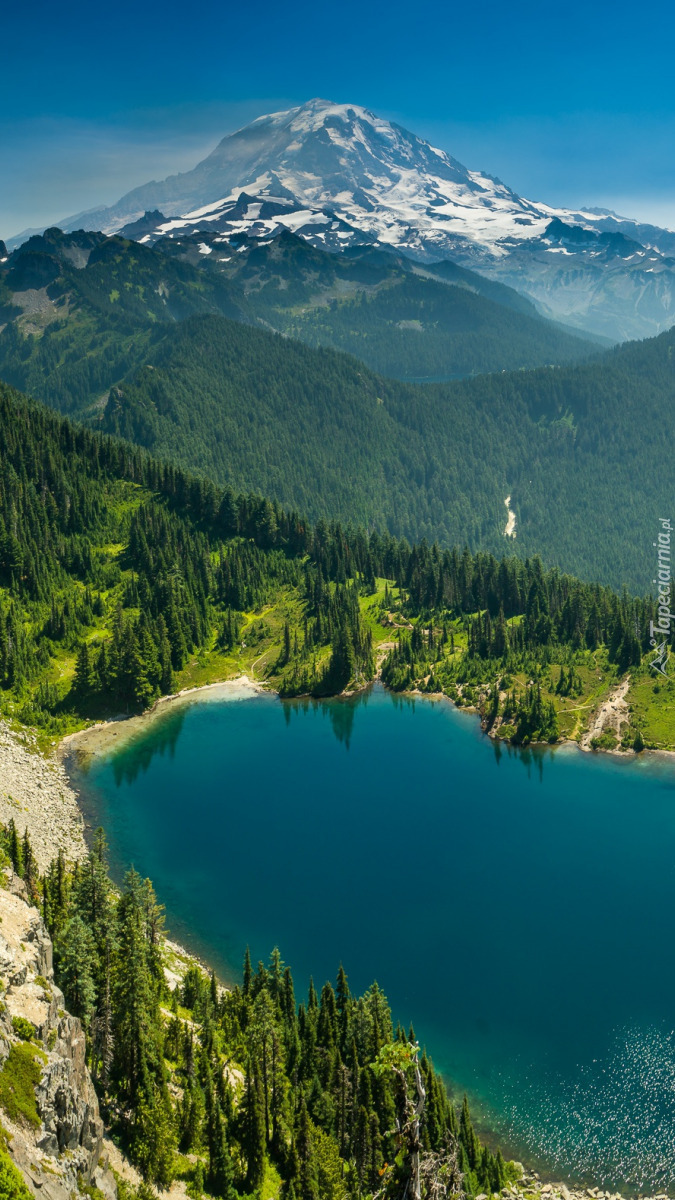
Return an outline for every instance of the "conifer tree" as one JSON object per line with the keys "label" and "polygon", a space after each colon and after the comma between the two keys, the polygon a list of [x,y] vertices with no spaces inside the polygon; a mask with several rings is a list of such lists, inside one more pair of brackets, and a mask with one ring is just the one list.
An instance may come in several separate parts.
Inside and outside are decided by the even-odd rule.
{"label": "conifer tree", "polygon": [[125,889],[119,904],[119,933],[115,956],[114,995],[115,1026],[114,1031],[115,1049],[113,1067],[115,1077],[132,1104],[136,1102],[140,1089],[150,1098],[152,1081],[162,1085],[164,1079],[158,999],[148,960],[149,956],[146,932],[146,897],[140,876],[132,869],[126,876]]}
{"label": "conifer tree", "polygon": [[38,893],[38,871],[28,832],[28,828],[26,826],[23,837],[21,853],[22,871],[22,877],[26,885],[28,893],[32,900],[37,899]]}
{"label": "conifer tree", "polygon": [[21,875],[23,871],[23,862],[20,843],[14,819],[10,818],[7,827],[6,839],[7,841],[7,849],[14,872]]}
{"label": "conifer tree", "polygon": [[298,1200],[321,1200],[319,1190],[312,1132],[312,1126],[305,1102],[303,1097],[301,1104],[295,1141],[298,1158],[298,1181],[296,1189]]}
{"label": "conifer tree", "polygon": [[243,974],[243,993],[246,998],[251,997],[252,981],[252,971],[250,951],[248,946],[246,947]]}
{"label": "conifer tree", "polygon": [[86,1028],[89,1025],[96,997],[96,992],[92,969],[95,947],[94,937],[79,915],[74,914],[63,928],[56,946],[59,964],[59,979],[68,1005],[73,1014],[81,1018]]}
{"label": "conifer tree", "polygon": [[261,1185],[264,1178],[266,1156],[265,1152],[266,1140],[264,1110],[260,1088],[253,1071],[253,1063],[249,1062],[246,1073],[244,1096],[242,1102],[242,1147],[247,1164],[246,1175],[246,1189],[253,1192]]}
{"label": "conifer tree", "polygon": [[82,696],[86,696],[89,692],[91,688],[93,680],[93,674],[89,646],[87,642],[82,642],[78,650],[74,680],[74,685],[76,689]]}
{"label": "conifer tree", "polygon": [[234,1187],[234,1168],[225,1130],[221,1108],[213,1089],[210,1072],[209,1071],[206,1084],[206,1128],[209,1162],[207,1180],[210,1193],[225,1200],[236,1200],[237,1194]]}

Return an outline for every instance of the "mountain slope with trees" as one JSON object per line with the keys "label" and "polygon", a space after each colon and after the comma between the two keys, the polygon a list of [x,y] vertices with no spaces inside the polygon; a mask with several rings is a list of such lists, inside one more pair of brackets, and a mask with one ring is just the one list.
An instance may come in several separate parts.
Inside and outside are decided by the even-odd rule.
{"label": "mountain slope with trees", "polygon": [[[357,581],[347,575],[341,555],[325,548],[334,542],[326,527],[314,533],[304,520],[253,494],[239,495],[157,461],[136,448],[82,429],[0,386],[0,437],[4,450],[0,468],[0,694],[4,708],[23,721],[54,731],[89,715],[146,708],[158,695],[170,692],[188,667],[198,670],[203,655],[219,678],[242,671],[263,652],[271,655],[270,670],[284,692],[332,693],[373,675],[372,634],[362,618]],[[303,658],[291,667],[291,623],[302,630]]]}
{"label": "mountain slope with trees", "polygon": [[[4,388],[0,388],[0,437],[5,450],[0,465],[0,707],[23,722],[39,726],[47,737],[96,716],[141,710],[176,687],[211,682],[255,669],[284,695],[327,695],[367,683],[375,673],[377,647],[395,635],[395,649],[383,672],[390,686],[445,690],[456,701],[466,685],[486,696],[496,678],[520,677],[528,698],[533,681],[542,680],[551,699],[581,695],[588,715],[613,682],[630,670],[640,687],[632,729],[651,744],[673,745],[675,734],[665,719],[671,699],[670,682],[650,690],[648,629],[655,605],[542,567],[541,561],[446,550],[319,518],[313,527],[301,515],[251,493],[236,493],[148,456],[135,446],[85,430]],[[568,736],[580,735],[578,723],[563,727]],[[521,739],[545,728],[537,720]]]}
{"label": "mountain slope with trees", "polygon": [[0,373],[0,377],[65,413],[81,414],[97,404],[113,384],[145,360],[149,348],[175,324],[196,313],[222,313],[237,320],[243,315],[225,278],[210,278],[186,263],[161,256],[137,243],[83,231],[69,235],[53,228],[23,244],[0,269]]}
{"label": "mountain slope with trees", "polygon": [[332,255],[285,231],[270,240],[238,238],[231,243],[216,234],[201,233],[188,238],[165,238],[156,243],[157,250],[195,265],[238,288],[252,317],[309,345],[331,347],[354,355],[375,371],[396,378],[451,379],[488,372],[584,361],[594,356],[599,347],[542,318],[535,306],[510,288],[488,280],[449,261],[422,266],[405,257],[374,246]]}
{"label": "mountain slope with trees", "polygon": [[[673,330],[647,342],[627,344],[582,365],[483,375],[456,383],[412,385],[379,376],[348,355],[304,345],[255,326],[251,305],[262,303],[256,254],[279,267],[275,305],[286,286],[292,294],[297,246],[250,250],[241,259],[251,287],[147,247],[93,234],[65,236],[54,230],[10,262],[0,300],[11,319],[17,297],[28,306],[0,332],[0,370],[14,382],[103,431],[121,435],[239,492],[252,488],[309,517],[353,521],[415,541],[421,537],[499,553],[505,545],[506,495],[516,516],[516,546],[524,556],[536,553],[567,570],[641,593],[649,589],[652,573],[643,549],[653,541],[653,523],[669,503],[670,453],[662,434],[673,404]],[[402,284],[388,284],[378,292],[336,305],[395,306]],[[349,267],[373,282],[394,268],[369,251]],[[307,286],[331,257],[303,248],[311,260]],[[411,287],[461,291],[413,274]],[[19,271],[22,291],[12,291],[5,282]]]}
{"label": "mountain slope with trees", "polygon": [[66,412],[86,412],[113,385],[144,361],[149,347],[175,323],[197,313],[215,313],[292,334],[309,343],[350,351],[372,367],[394,376],[436,375],[449,378],[487,371],[578,361],[590,357],[597,347],[541,318],[532,304],[511,290],[446,262],[421,276],[411,261],[379,251],[343,257],[316,250],[287,232],[269,244],[228,243],[209,234],[184,241],[165,241],[154,248],[121,238],[83,231],[68,235],[54,228],[25,242],[0,268],[0,377]]}
{"label": "mountain slope with trees", "polygon": [[312,351],[289,341],[213,317],[196,317],[183,324],[172,339],[157,345],[148,364],[112,394],[101,416],[101,426],[239,487],[251,486],[307,513],[380,528],[413,541],[422,538],[499,552],[505,547],[506,495],[516,515],[516,546],[522,555],[537,553],[566,570],[640,593],[649,590],[653,573],[648,554],[658,516],[667,515],[673,457],[663,432],[675,398],[675,331],[645,342],[625,344],[590,365],[485,376],[455,384],[412,386],[377,377],[348,358],[327,351]]}

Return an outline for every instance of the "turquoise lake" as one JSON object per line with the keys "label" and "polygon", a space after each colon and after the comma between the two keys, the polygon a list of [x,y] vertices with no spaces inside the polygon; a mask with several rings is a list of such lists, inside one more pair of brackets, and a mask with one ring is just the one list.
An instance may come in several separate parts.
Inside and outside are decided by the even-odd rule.
{"label": "turquoise lake", "polygon": [[344,963],[353,990],[364,990],[375,977],[389,996],[394,1018],[409,1023],[458,1093],[466,1089],[483,1120],[511,1151],[557,1175],[642,1191],[666,1189],[675,1179],[675,766],[652,756],[628,762],[566,748],[520,752],[489,742],[475,719],[442,701],[397,698],[378,686],[357,697],[326,702],[283,702],[270,694],[226,701],[208,694],[168,709],[118,750],[93,759],[78,783],[84,787],[87,823],[106,827],[116,879],[132,864],[154,880],[172,935],[206,957],[225,978],[236,979],[247,943],[256,962],[278,945],[302,996],[311,973],[318,987]]}

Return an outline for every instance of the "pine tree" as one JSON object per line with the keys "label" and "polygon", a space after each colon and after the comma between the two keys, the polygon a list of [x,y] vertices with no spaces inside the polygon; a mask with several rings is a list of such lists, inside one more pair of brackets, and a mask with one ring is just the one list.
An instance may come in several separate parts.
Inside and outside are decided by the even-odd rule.
{"label": "pine tree", "polygon": [[27,887],[28,893],[32,900],[37,899],[38,893],[38,871],[28,832],[27,826],[24,831],[21,856],[22,862],[22,877]]}
{"label": "pine tree", "polygon": [[469,1108],[467,1096],[464,1095],[460,1116],[459,1129],[459,1137],[466,1154],[469,1167],[471,1170],[475,1170],[478,1164],[481,1149],[472,1124]]}
{"label": "pine tree", "polygon": [[279,1060],[279,1037],[275,1025],[275,1017],[274,1006],[267,990],[261,990],[256,997],[249,1027],[249,1041],[262,1091],[266,1143],[269,1147],[271,1136],[271,1099],[274,1081],[273,1076],[274,1062]]}
{"label": "pine tree", "polygon": [[246,998],[251,997],[252,981],[252,971],[250,951],[248,945],[246,948],[243,972],[243,993]]}
{"label": "pine tree", "polygon": [[199,1145],[205,1109],[204,1101],[201,1089],[192,1074],[188,1073],[188,1080],[183,1093],[183,1097],[178,1116],[178,1127],[179,1145],[182,1152],[187,1153],[195,1150]]}
{"label": "pine tree", "polygon": [[217,1098],[213,1092],[209,1075],[207,1087],[207,1139],[209,1162],[207,1181],[210,1194],[226,1200],[236,1200],[237,1194],[234,1188],[234,1168],[230,1151],[225,1132],[222,1112]]}
{"label": "pine tree", "polygon": [[136,1098],[131,1121],[130,1144],[133,1157],[140,1168],[144,1178],[163,1190],[167,1190],[173,1179],[175,1140],[174,1124],[170,1100],[165,1086],[158,1087],[151,1083],[141,1089]]}
{"label": "pine tree", "polygon": [[83,918],[94,937],[100,957],[103,958],[104,948],[110,944],[114,929],[114,909],[111,890],[106,868],[106,847],[105,838],[102,831],[97,831],[95,846],[81,867],[73,899],[76,910]]}
{"label": "pine tree", "polygon": [[94,938],[80,916],[76,914],[67,923],[63,929],[56,947],[58,958],[60,983],[70,1010],[88,1027],[91,1018],[96,996],[96,992],[92,969],[95,953]]}
{"label": "pine tree", "polygon": [[339,1044],[343,1058],[349,1041],[349,1034],[351,1011],[351,996],[347,977],[342,964],[340,964],[337,979],[335,1000],[338,1014]]}
{"label": "pine tree", "polygon": [[304,1098],[301,1102],[296,1138],[296,1147],[298,1158],[298,1183],[296,1189],[298,1200],[321,1200],[319,1190],[312,1132],[312,1124],[310,1120]]}
{"label": "pine tree", "polygon": [[113,1073],[126,1096],[134,1105],[141,1090],[149,1097],[152,1081],[163,1083],[163,1065],[161,1047],[161,1027],[157,995],[149,965],[149,951],[146,933],[146,894],[140,877],[132,868],[125,880],[125,890],[119,904],[119,934],[115,957],[114,1010],[115,1016]]}
{"label": "pine tree", "polygon": [[266,1137],[264,1111],[260,1087],[255,1077],[251,1062],[249,1062],[246,1074],[245,1087],[242,1108],[243,1129],[242,1134],[242,1147],[247,1164],[246,1177],[246,1189],[253,1192],[261,1185],[264,1178],[266,1157],[265,1152]]}
{"label": "pine tree", "polygon": [[102,965],[102,983],[98,1008],[92,1023],[92,1067],[94,1075],[100,1082],[104,1090],[107,1090],[113,1058],[113,1025],[111,975],[111,957],[110,944],[106,943]]}
{"label": "pine tree", "polygon": [[330,1050],[336,1046],[338,1039],[338,1018],[335,995],[331,984],[327,982],[322,989],[317,1026],[317,1043],[325,1049]]}
{"label": "pine tree", "polygon": [[7,838],[7,849],[13,869],[16,874],[22,875],[23,869],[23,862],[20,843],[14,819],[10,818],[7,827],[6,840]]}
{"label": "pine tree", "polygon": [[85,696],[90,692],[93,682],[93,673],[89,646],[87,642],[82,642],[78,650],[76,661],[74,680],[74,686],[76,690],[81,696]]}

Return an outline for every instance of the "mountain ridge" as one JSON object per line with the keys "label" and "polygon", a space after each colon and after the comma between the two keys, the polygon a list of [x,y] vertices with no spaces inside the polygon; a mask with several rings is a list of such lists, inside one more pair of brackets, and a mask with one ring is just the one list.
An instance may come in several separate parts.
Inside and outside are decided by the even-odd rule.
{"label": "mountain ridge", "polygon": [[374,244],[389,246],[425,263],[445,258],[515,287],[534,301],[541,314],[614,341],[653,336],[675,323],[675,233],[603,211],[566,208],[524,199],[495,176],[471,169],[422,138],[360,106],[315,99],[285,111],[264,115],[225,137],[194,169],[134,188],[112,206],[90,210],[60,222],[68,232],[86,224],[109,234],[123,230],[145,242],[203,231],[217,232],[227,240],[241,236],[268,238],[286,227],[322,249],[340,252],[351,246]]}
{"label": "mountain ridge", "polygon": [[372,247],[339,255],[328,254],[287,231],[270,240],[249,239],[232,255],[210,235],[160,241],[154,246],[93,233],[65,234],[54,228],[28,240],[0,268],[0,376],[62,409],[80,412],[95,403],[141,361],[149,343],[167,332],[166,326],[197,312],[217,312],[245,323],[271,328],[309,343],[343,349],[384,373],[399,378],[430,376],[452,378],[487,371],[577,361],[596,353],[596,347],[541,319],[532,304],[516,292],[448,262],[422,269],[400,255]]}

